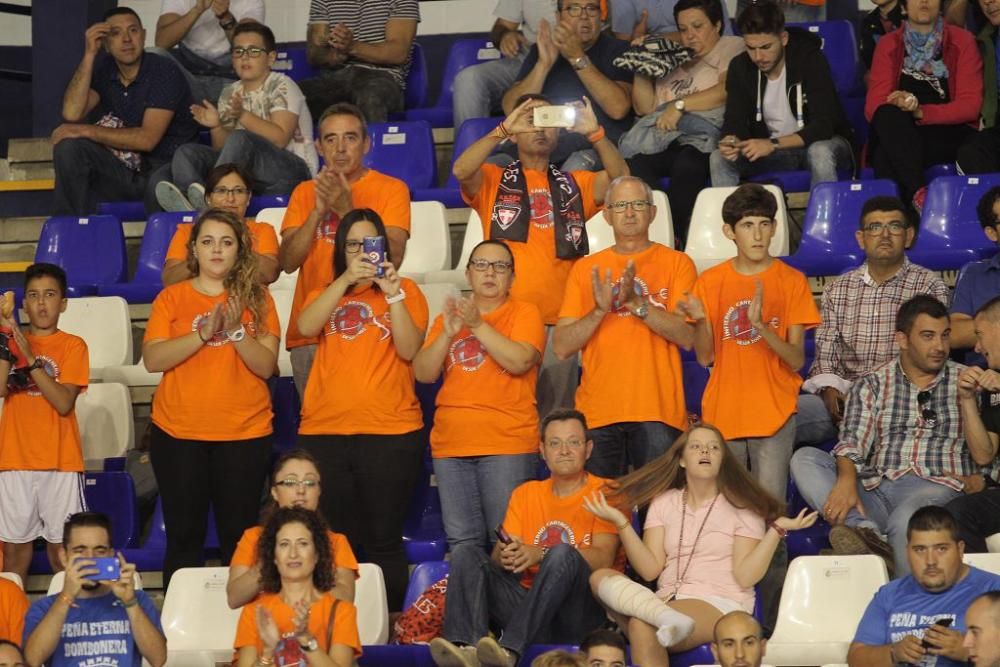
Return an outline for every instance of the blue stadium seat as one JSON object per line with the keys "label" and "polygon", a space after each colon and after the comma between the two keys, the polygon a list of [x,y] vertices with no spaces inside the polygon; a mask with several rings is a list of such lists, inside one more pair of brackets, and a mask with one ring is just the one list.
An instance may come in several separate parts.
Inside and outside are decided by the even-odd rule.
{"label": "blue stadium seat", "polygon": [[428,561],[417,564],[411,573],[403,604],[404,610],[411,606],[425,590],[448,575],[450,566],[448,561]]}
{"label": "blue stadium seat", "polygon": [[[498,117],[467,119],[456,132],[453,151],[452,164],[470,145],[490,132],[504,118]],[[430,186],[425,188],[411,189],[411,198],[415,201],[441,201],[446,208],[462,208],[468,205],[462,200],[459,183],[453,174],[449,173],[448,178],[444,186],[440,188]]]}
{"label": "blue stadium seat", "polygon": [[864,115],[864,107],[865,97],[862,95],[849,96],[841,97],[841,102],[847,119],[854,131],[854,143],[859,148],[865,145],[867,141],[870,127]]}
{"label": "blue stadium seat", "polygon": [[500,58],[500,54],[491,41],[480,38],[474,39],[461,39],[454,42],[449,51],[442,76],[442,85],[440,93],[434,106],[423,108],[408,108],[405,114],[406,120],[424,120],[430,123],[432,127],[451,127],[453,123],[453,98],[455,78],[460,71],[468,67]]}
{"label": "blue stadium seat", "polygon": [[701,366],[696,360],[689,359],[682,361],[682,369],[686,408],[689,414],[702,415],[702,399],[709,377],[709,370]]}
{"label": "blue stadium seat", "polygon": [[851,22],[846,20],[835,20],[813,23],[792,23],[787,26],[801,28],[818,35],[822,39],[821,49],[830,66],[832,76],[836,90],[842,95],[863,94],[861,71],[854,28]]}
{"label": "blue stadium seat", "polygon": [[411,53],[411,62],[409,71],[407,76],[404,94],[404,109],[422,108],[426,102],[428,81],[426,60],[421,46],[418,41],[414,40]]}
{"label": "blue stadium seat", "polygon": [[[162,571],[166,547],[166,530],[163,516],[162,499],[157,497],[155,508],[148,536],[142,546],[123,550],[123,554],[127,561],[136,565],[138,571]],[[205,558],[219,557],[219,545],[215,526],[214,515],[210,510],[208,521],[205,545]]]}
{"label": "blue stadium seat", "polygon": [[274,415],[273,424],[273,448],[279,452],[285,452],[295,448],[297,442],[301,408],[298,394],[292,377],[273,377],[269,380]]}
{"label": "blue stadium seat", "polygon": [[46,262],[56,264],[65,269],[70,285],[70,296],[96,295],[98,285],[121,283],[127,279],[127,263],[123,227],[118,218],[110,215],[94,215],[87,217],[65,216],[49,218],[42,227],[35,255],[35,262]]}
{"label": "blue stadium seat", "polygon": [[365,165],[386,174],[403,180],[411,190],[422,188],[431,188],[437,183],[435,147],[430,126],[426,121],[392,121],[385,123],[373,123],[368,126],[371,142],[371,149],[365,157]]}
{"label": "blue stadium seat", "polygon": [[356,661],[360,667],[435,667],[435,663],[432,659],[428,645],[402,645],[391,644],[387,645],[367,645],[363,647],[363,655]]}
{"label": "blue stadium seat", "polygon": [[260,211],[267,208],[274,208],[287,207],[290,197],[290,193],[281,195],[267,195],[253,196],[249,202],[246,214],[248,216],[254,216]]}
{"label": "blue stadium seat", "polygon": [[931,270],[948,270],[957,269],[970,261],[987,258],[996,253],[996,246],[987,239],[978,221],[976,207],[979,200],[989,188],[1000,185],[1000,174],[985,174],[977,176],[949,176],[936,178],[929,185],[916,241],[908,254],[911,260]]}
{"label": "blue stadium seat", "polygon": [[818,184],[811,192],[803,224],[802,238],[796,253],[782,260],[809,276],[825,276],[838,275],[846,268],[858,265],[864,260],[864,255],[855,238],[855,231],[859,228],[860,214],[865,201],[874,196],[885,195],[898,196],[898,189],[894,182],[887,180],[853,181]]}
{"label": "blue stadium seat", "polygon": [[161,274],[167,250],[179,223],[194,221],[194,213],[157,213],[152,215],[146,224],[140,248],[135,276],[128,283],[99,286],[98,291],[99,296],[120,296],[131,304],[140,304],[151,303],[162,288]]}
{"label": "blue stadium seat", "polygon": [[[810,192],[811,173],[807,170],[790,170],[786,171],[766,172],[747,177],[746,180],[750,182],[776,185],[785,193]],[[850,180],[852,176],[850,170],[839,170],[838,175],[839,181]]]}
{"label": "blue stadium seat", "polygon": [[418,487],[411,503],[411,512],[404,523],[403,536],[404,547],[409,563],[421,563],[427,561],[443,561],[448,549],[447,540],[442,521],[440,498],[436,487],[430,486],[429,474],[425,474]]}
{"label": "blue stadium seat", "polygon": [[315,76],[317,72],[307,61],[305,46],[278,45],[275,62],[272,66],[272,70],[280,72],[288,76],[296,82]]}
{"label": "blue stadium seat", "polygon": [[146,215],[144,205],[142,201],[115,201],[111,202],[100,202],[97,207],[97,213],[103,215],[113,215],[122,221],[129,222],[146,220]]}

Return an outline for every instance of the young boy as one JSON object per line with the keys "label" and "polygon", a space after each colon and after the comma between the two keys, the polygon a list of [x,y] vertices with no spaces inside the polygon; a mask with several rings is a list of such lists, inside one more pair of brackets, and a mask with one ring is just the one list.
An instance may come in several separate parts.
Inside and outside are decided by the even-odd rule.
{"label": "young boy", "polygon": [[750,184],[741,186],[723,202],[723,233],[736,244],[738,256],[701,274],[692,293],[678,307],[695,325],[695,351],[700,365],[714,367],[703,398],[703,420],[720,428],[734,454],[746,465],[764,488],[779,499],[785,498],[790,459],[794,443],[796,402],[802,380],[796,371],[804,365],[804,331],[819,324],[820,317],[805,276],[769,254],[768,246],[775,231],[776,199],[762,185]]}
{"label": "young boy", "polygon": [[54,571],[62,570],[59,557],[63,527],[67,517],[84,509],[82,447],[74,409],[77,396],[88,385],[89,365],[87,345],[82,339],[57,329],[59,317],[66,307],[66,274],[59,266],[40,263],[29,266],[25,274],[25,293],[23,306],[28,318],[28,330],[23,333],[14,316],[0,317],[0,326],[11,329],[10,339],[18,350],[12,371],[12,346],[0,336],[0,377],[8,379],[0,388],[0,397],[5,398],[0,423],[0,541],[4,542],[5,569],[26,578],[32,556],[32,541],[41,536],[47,541],[49,559]]}

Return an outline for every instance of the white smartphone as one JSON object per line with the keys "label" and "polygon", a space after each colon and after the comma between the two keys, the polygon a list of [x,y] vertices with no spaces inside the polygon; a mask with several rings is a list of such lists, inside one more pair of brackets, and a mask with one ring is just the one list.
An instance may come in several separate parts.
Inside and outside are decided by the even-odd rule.
{"label": "white smartphone", "polygon": [[548,105],[537,107],[533,110],[533,124],[537,127],[571,128],[575,123],[577,111],[575,107],[568,105]]}

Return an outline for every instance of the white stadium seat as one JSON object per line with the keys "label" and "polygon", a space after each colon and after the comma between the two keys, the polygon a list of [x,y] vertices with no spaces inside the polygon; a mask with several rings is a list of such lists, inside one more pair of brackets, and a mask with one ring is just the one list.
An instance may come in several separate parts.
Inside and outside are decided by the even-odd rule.
{"label": "white stadium seat", "polygon": [[1000,533],[997,533],[986,538],[987,550],[992,553],[1000,552]]}
{"label": "white stadium seat", "polygon": [[429,314],[428,319],[428,330],[436,317],[442,312],[445,299],[450,296],[458,297],[462,296],[460,290],[453,283],[423,283],[418,286],[427,301]]}
{"label": "white stadium seat", "polygon": [[[674,245],[674,237],[671,214],[668,200],[666,194],[655,189],[652,194],[657,213],[650,226],[649,235],[651,240],[673,249]],[[594,254],[614,245],[614,235],[610,225],[605,218],[602,210],[588,220],[586,225],[590,255]]]}
{"label": "white stadium seat", "polygon": [[182,667],[211,667],[220,662],[229,663],[233,654],[233,645],[241,609],[229,609],[226,593],[229,568],[225,567],[181,568],[172,575],[164,600],[161,616],[161,624],[167,640],[168,654],[167,665]]}
{"label": "white stadium seat", "polygon": [[[286,207],[275,207],[260,210],[254,218],[258,222],[271,224],[275,229],[280,245],[281,237],[281,228],[283,219],[287,209]],[[275,282],[269,286],[272,291],[276,289],[289,289],[294,290],[295,283],[297,279],[298,269],[290,274],[280,271],[278,277]],[[284,320],[282,324],[284,327]]]}
{"label": "white stadium seat", "polygon": [[359,577],[356,583],[355,596],[355,605],[357,609],[357,622],[359,634],[362,645],[385,644],[389,636],[389,628],[387,602],[385,584],[382,570],[378,565],[371,563],[360,563],[359,568]]}
{"label": "white stadium seat", "polygon": [[23,582],[18,574],[13,572],[0,572],[0,578],[8,579],[13,582],[22,590],[24,590]]}
{"label": "white stadium seat", "polygon": [[964,562],[979,569],[995,574],[1000,575],[1000,553],[965,553],[963,559]]}
{"label": "white stadium seat", "polygon": [[93,383],[77,398],[75,410],[80,432],[86,470],[104,470],[103,460],[109,457],[124,457],[127,451],[133,447],[135,438],[131,398],[126,386],[116,382]]}
{"label": "white stadium seat", "polygon": [[274,301],[281,328],[281,336],[279,344],[277,360],[280,375],[289,378],[292,374],[290,359],[290,353],[286,348],[286,335],[289,325],[291,309],[294,293],[294,281],[289,289],[276,289],[272,286],[270,292]]}
{"label": "white stadium seat", "polygon": [[445,208],[440,202],[432,201],[411,202],[411,223],[410,236],[399,273],[419,283],[425,281],[425,273],[449,269],[451,260],[451,240],[449,228],[445,215]]}
{"label": "white stadium seat", "polygon": [[469,219],[466,225],[461,253],[456,268],[440,271],[426,272],[424,276],[424,283],[451,283],[464,290],[471,289],[465,276],[465,270],[474,247],[484,240],[481,220],[476,210],[470,210]]}
{"label": "white stadium seat", "polygon": [[88,347],[91,379],[104,379],[104,368],[131,364],[133,352],[132,331],[128,303],[120,297],[80,297],[68,299],[66,311],[60,315],[59,328],[84,339]]}

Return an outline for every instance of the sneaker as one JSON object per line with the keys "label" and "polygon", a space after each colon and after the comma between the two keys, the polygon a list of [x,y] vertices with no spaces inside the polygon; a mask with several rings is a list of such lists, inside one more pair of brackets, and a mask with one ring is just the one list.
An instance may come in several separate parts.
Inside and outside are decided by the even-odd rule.
{"label": "sneaker", "polygon": [[865,527],[854,528],[841,524],[832,527],[829,536],[834,555],[850,555],[873,554],[879,556],[886,562],[890,577],[894,574],[894,555],[891,547],[875,530]]}
{"label": "sneaker", "polygon": [[194,208],[194,210],[202,211],[208,208],[205,195],[205,187],[200,183],[194,183],[187,189],[187,198]]}
{"label": "sneaker", "polygon": [[479,667],[479,662],[476,655],[476,648],[471,646],[459,646],[443,638],[438,637],[432,640],[429,644],[431,655],[434,662],[438,667]]}
{"label": "sneaker", "polygon": [[195,210],[191,203],[176,185],[168,181],[160,181],[155,187],[155,193],[157,201],[164,210],[170,212],[185,212]]}
{"label": "sneaker", "polygon": [[918,215],[922,215],[927,193],[927,187],[925,186],[919,189],[914,195],[912,199],[912,205]]}
{"label": "sneaker", "polygon": [[498,642],[489,635],[480,639],[476,646],[476,652],[479,663],[482,667],[515,667],[518,659],[517,655],[500,646]]}

